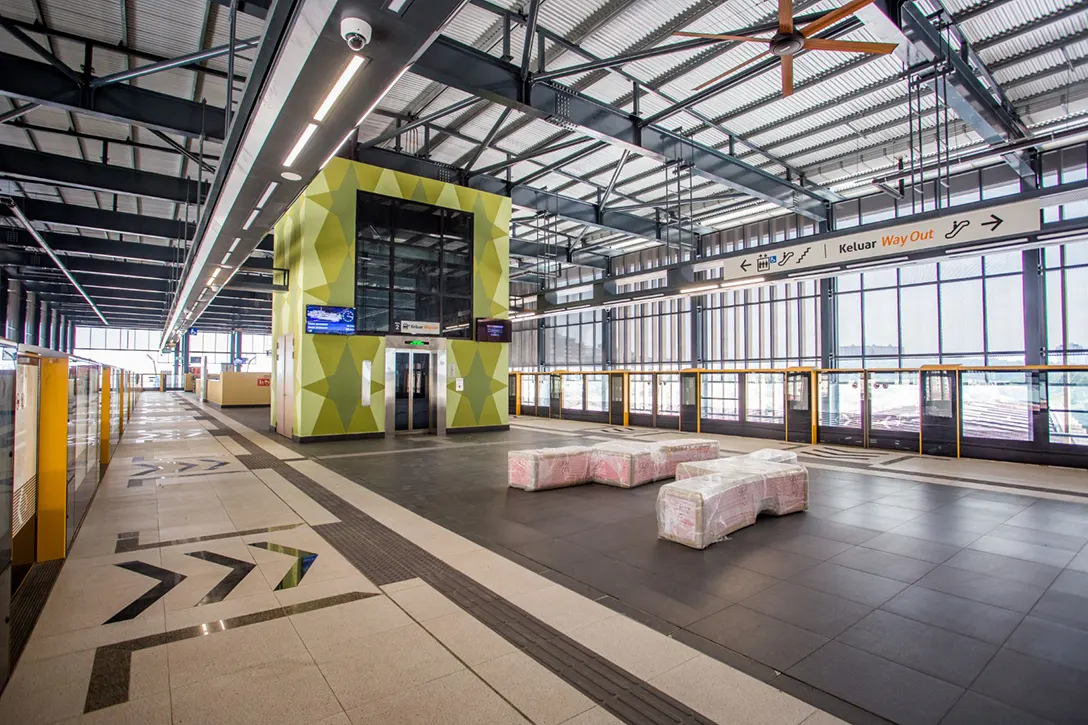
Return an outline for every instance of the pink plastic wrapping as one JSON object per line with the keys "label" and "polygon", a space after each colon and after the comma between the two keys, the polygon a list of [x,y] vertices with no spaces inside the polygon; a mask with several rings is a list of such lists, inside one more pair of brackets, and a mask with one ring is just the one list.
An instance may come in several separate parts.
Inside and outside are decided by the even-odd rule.
{"label": "pink plastic wrapping", "polygon": [[700,549],[725,538],[729,533],[754,523],[759,514],[783,515],[804,510],[807,506],[808,496],[807,472],[802,466],[763,461],[744,456],[712,461],[683,463],[678,468],[676,481],[660,488],[657,501],[658,537]]}
{"label": "pink plastic wrapping", "polygon": [[676,474],[676,469],[679,464],[691,461],[700,461],[717,459],[719,455],[719,444],[716,440],[696,439],[677,439],[653,443],[656,469],[655,478],[658,480],[674,478]]}
{"label": "pink plastic wrapping", "polygon": [[531,491],[563,487],[588,483],[590,479],[591,448],[582,446],[572,446],[555,448],[515,451],[510,451],[508,455],[509,477],[509,486]]}
{"label": "pink plastic wrapping", "polygon": [[655,481],[657,470],[654,445],[649,443],[622,441],[611,441],[595,445],[592,452],[591,477],[593,482],[627,488],[631,488]]}
{"label": "pink plastic wrapping", "polygon": [[776,449],[765,448],[749,453],[743,457],[773,462],[791,464],[797,464],[798,460],[795,452]]}

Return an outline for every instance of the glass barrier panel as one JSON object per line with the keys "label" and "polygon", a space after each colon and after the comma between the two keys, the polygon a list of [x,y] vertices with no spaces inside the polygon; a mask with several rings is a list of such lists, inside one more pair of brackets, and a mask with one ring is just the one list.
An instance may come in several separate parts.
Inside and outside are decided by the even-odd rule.
{"label": "glass barrier panel", "polygon": [[632,374],[629,378],[629,413],[653,414],[653,376],[649,374]]}
{"label": "glass barrier panel", "polygon": [[533,375],[522,375],[520,379],[521,381],[521,400],[522,404],[535,405],[536,401],[536,386],[537,376]]}
{"label": "glass barrier panel", "polygon": [[784,423],[785,384],[785,375],[781,373],[747,373],[745,385],[746,399],[745,419],[750,422],[780,424]]}
{"label": "glass barrier panel", "polygon": [[819,373],[818,378],[819,400],[818,426],[862,429],[862,405],[864,377],[862,373],[853,372],[839,373]]}
{"label": "glass barrier panel", "polygon": [[705,419],[739,421],[740,417],[739,384],[739,375],[735,373],[704,373],[701,377],[702,381],[701,400],[701,417]]}
{"label": "glass barrier panel", "polygon": [[536,375],[538,381],[537,390],[538,400],[537,402],[538,406],[549,406],[551,398],[551,375]]}
{"label": "glass barrier panel", "polygon": [[870,371],[869,379],[870,430],[916,433],[920,431],[920,405],[919,374],[915,372],[882,372]]}
{"label": "glass barrier panel", "polygon": [[575,410],[584,410],[584,399],[585,379],[583,375],[577,374],[562,375],[563,384],[562,392],[563,390],[562,404],[564,409]]}
{"label": "glass barrier panel", "polygon": [[1049,414],[1049,442],[1069,445],[1088,446],[1088,371],[1047,372],[1047,395]]}
{"label": "glass barrier panel", "polygon": [[609,388],[608,375],[588,375],[586,378],[586,411],[606,412],[609,408],[608,398],[609,392]]}
{"label": "glass barrier panel", "polygon": [[676,374],[657,374],[658,396],[657,415],[678,415],[680,411],[680,376]]}
{"label": "glass barrier panel", "polygon": [[981,371],[965,371],[960,374],[962,417],[962,435],[968,437],[1024,441],[1033,441],[1033,412],[1035,407],[1031,372]]}

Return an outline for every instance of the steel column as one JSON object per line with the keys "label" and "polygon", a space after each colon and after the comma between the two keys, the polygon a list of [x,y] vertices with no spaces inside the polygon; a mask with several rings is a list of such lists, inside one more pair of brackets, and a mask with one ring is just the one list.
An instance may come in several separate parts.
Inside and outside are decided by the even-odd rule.
{"label": "steel column", "polygon": [[38,345],[39,339],[39,302],[37,293],[33,291],[28,291],[25,296],[25,300],[24,329],[22,337],[22,342],[31,345]]}
{"label": "steel column", "polygon": [[4,337],[13,342],[22,344],[25,340],[25,325],[26,305],[23,286],[19,280],[8,278],[6,287],[7,293]]}

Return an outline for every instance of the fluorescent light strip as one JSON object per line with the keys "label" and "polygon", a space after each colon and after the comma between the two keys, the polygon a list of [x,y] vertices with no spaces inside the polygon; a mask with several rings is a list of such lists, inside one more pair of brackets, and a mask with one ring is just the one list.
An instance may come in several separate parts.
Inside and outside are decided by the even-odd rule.
{"label": "fluorescent light strip", "polygon": [[235,238],[230,246],[228,252],[233,253],[239,244],[240,242],[240,238]]}
{"label": "fluorescent light strip", "polygon": [[764,282],[765,278],[761,276],[756,277],[746,278],[724,283],[718,286],[723,289],[746,286],[754,284],[758,284]]}
{"label": "fluorescent light strip", "polygon": [[278,182],[270,182],[262,195],[256,205],[257,208],[263,208],[274,191],[278,186]]}
{"label": "fluorescent light strip", "polygon": [[401,12],[409,0],[390,0],[390,1],[387,7],[388,10],[398,14]]}
{"label": "fluorescent light strip", "polygon": [[283,166],[288,167],[292,166],[318,128],[317,124],[313,123],[309,123],[303,131],[292,149],[283,162]]}
{"label": "fluorescent light strip", "polygon": [[248,231],[251,227],[259,213],[261,209],[254,209],[245,223],[242,228]]}
{"label": "fluorescent light strip", "polygon": [[321,169],[323,169],[336,157],[337,153],[343,146],[355,133],[355,128],[353,127],[347,134],[333,149],[329,155],[321,165]]}
{"label": "fluorescent light strip", "polygon": [[897,258],[874,260],[869,262],[847,265],[847,269],[861,269],[874,267],[909,261],[909,257],[897,257]]}
{"label": "fluorescent light strip", "polygon": [[688,288],[681,291],[685,294],[697,294],[718,289],[723,285],[717,284],[711,284],[707,285],[690,288]]}
{"label": "fluorescent light strip", "polygon": [[315,121],[322,122],[357,72],[364,64],[366,59],[358,55],[353,55],[351,59],[313,117]]}
{"label": "fluorescent light strip", "polygon": [[226,266],[230,257],[230,252],[227,253],[222,257],[221,264]]}

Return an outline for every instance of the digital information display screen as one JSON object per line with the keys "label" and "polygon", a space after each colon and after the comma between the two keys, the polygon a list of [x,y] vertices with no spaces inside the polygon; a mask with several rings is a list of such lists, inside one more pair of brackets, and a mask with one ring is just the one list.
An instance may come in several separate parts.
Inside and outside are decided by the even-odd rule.
{"label": "digital information display screen", "polygon": [[476,338],[477,342],[510,342],[512,335],[512,328],[510,320],[484,319],[477,319]]}
{"label": "digital information display screen", "polygon": [[348,307],[337,307],[313,305],[307,305],[306,312],[306,333],[313,334],[326,334],[349,335],[355,334],[355,309]]}

